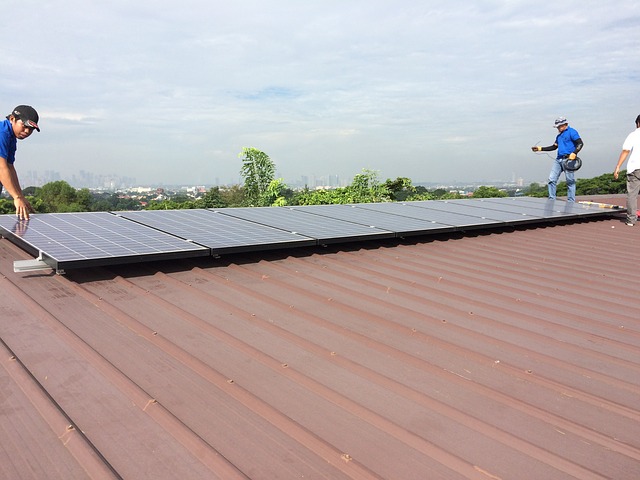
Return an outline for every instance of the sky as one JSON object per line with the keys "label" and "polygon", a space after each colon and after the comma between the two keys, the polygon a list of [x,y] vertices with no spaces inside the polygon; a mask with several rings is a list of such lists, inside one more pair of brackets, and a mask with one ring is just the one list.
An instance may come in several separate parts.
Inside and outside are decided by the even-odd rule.
{"label": "sky", "polygon": [[336,174],[345,181],[366,169],[378,172],[380,179],[407,177],[416,183],[490,182],[523,178],[526,184],[546,181],[554,156],[532,153],[531,145],[553,145],[557,131],[552,127],[556,117],[565,116],[584,140],[580,179],[613,172],[623,142],[640,110],[640,1],[620,0],[613,7],[607,2],[588,0],[545,1],[487,0],[456,2],[424,0],[219,0],[135,1],[40,0],[31,3],[13,2],[3,6],[4,40],[0,46],[2,105],[8,115],[17,104],[30,104],[39,111],[41,132],[18,144],[16,170],[59,171],[64,178],[83,170],[104,175],[135,177],[140,185],[240,183],[241,150],[251,146],[268,154],[286,183]]}

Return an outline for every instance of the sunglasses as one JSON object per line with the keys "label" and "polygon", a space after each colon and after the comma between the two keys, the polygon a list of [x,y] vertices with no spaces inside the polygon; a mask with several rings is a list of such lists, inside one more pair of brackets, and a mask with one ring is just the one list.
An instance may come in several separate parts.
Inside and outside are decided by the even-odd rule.
{"label": "sunglasses", "polygon": [[18,119],[25,127],[31,129],[35,130],[36,128],[34,123],[29,120]]}

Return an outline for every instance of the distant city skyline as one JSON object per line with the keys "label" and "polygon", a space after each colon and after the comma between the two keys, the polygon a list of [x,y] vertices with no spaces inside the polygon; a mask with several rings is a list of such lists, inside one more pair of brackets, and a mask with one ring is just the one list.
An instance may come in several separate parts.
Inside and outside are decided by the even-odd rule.
{"label": "distant city skyline", "polygon": [[[28,170],[20,175],[23,188],[31,186],[40,187],[46,183],[63,180],[75,188],[81,188],[115,190],[137,187],[180,186],[226,186],[242,184],[243,180],[239,174],[236,181],[225,181],[217,177],[208,182],[149,182],[139,181],[135,178],[113,174],[109,175],[100,174],[84,170],[68,175],[64,175],[60,172],[55,170],[46,170],[41,172],[33,170]],[[343,178],[336,174],[317,175],[307,174],[295,179],[289,179],[276,175],[277,178],[283,178],[286,185],[292,188],[302,188],[306,186],[310,188],[325,187],[343,187],[352,183],[353,177]],[[423,184],[440,185],[459,185],[480,184],[484,182],[488,185],[499,184],[510,184],[521,186],[538,182],[534,180],[527,182],[513,172],[509,179],[489,179],[474,181],[463,181],[453,179],[447,182],[432,181],[423,179],[419,180],[409,177],[415,185]],[[386,177],[378,176],[381,182],[387,181]]]}

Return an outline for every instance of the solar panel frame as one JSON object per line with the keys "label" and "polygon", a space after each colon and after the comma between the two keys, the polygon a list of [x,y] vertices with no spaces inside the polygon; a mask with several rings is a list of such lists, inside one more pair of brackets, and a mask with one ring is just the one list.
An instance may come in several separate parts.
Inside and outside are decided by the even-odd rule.
{"label": "solar panel frame", "polygon": [[292,247],[316,246],[318,240],[281,229],[275,228],[223,214],[215,210],[205,209],[186,209],[184,210],[154,210],[118,212],[125,218],[211,248],[212,254],[233,253],[245,252]]}
{"label": "solar panel frame", "polygon": [[28,221],[20,220],[14,215],[0,215],[0,229],[5,237],[56,270],[147,261],[191,258],[212,255],[209,248],[186,241],[175,236],[146,227],[108,212],[79,212],[68,213],[33,214]]}
{"label": "solar panel frame", "polygon": [[228,208],[215,210],[221,214],[285,230],[317,239],[320,244],[326,244],[389,238],[396,237],[394,232],[373,226],[345,220],[331,216],[310,215],[305,211],[305,207],[261,207],[259,208]]}

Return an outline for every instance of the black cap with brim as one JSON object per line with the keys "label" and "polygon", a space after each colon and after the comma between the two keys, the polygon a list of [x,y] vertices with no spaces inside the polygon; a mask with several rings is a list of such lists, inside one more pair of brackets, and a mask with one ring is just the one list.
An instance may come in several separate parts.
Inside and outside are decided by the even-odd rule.
{"label": "black cap with brim", "polygon": [[11,115],[20,120],[28,127],[37,130],[39,133],[40,129],[38,126],[39,116],[37,112],[33,107],[26,105],[20,105],[15,107]]}

